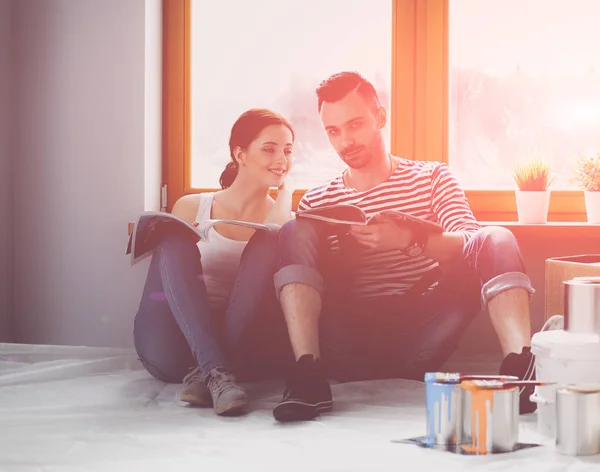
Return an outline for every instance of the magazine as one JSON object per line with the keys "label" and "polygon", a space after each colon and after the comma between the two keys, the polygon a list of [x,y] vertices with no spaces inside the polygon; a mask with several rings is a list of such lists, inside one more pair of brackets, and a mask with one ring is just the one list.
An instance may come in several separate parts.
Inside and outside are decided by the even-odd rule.
{"label": "magazine", "polygon": [[[357,206],[349,204],[339,204],[335,205],[322,206],[312,209],[297,211],[296,218],[308,218],[334,224],[357,225],[367,225],[373,220],[374,216],[369,218],[363,210]],[[389,217],[399,223],[418,228],[420,230],[429,233],[442,233],[444,228],[438,223],[395,210],[384,210],[376,214]]]}
{"label": "magazine", "polygon": [[209,230],[215,225],[220,223],[237,225],[252,228],[258,230],[262,230],[271,231],[270,227],[264,224],[224,219],[214,219],[206,220],[196,226],[181,218],[170,213],[162,212],[143,212],[136,222],[130,235],[126,253],[127,255],[131,254],[131,264],[133,265],[150,254],[166,233],[180,232],[183,237],[189,237],[196,243],[200,241],[209,242]]}

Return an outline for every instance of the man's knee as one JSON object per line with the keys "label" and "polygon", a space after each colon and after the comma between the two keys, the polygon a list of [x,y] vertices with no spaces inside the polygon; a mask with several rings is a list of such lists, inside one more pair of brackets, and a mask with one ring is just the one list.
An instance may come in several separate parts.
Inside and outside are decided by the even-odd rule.
{"label": "man's knee", "polygon": [[293,219],[285,223],[282,227],[279,234],[280,242],[281,245],[290,245],[294,246],[297,244],[304,244],[308,242],[316,243],[319,238],[319,233],[316,226],[312,221],[300,218],[298,219]]}
{"label": "man's knee", "polygon": [[501,252],[501,253],[519,250],[518,243],[513,233],[507,228],[500,226],[487,226],[478,230],[473,237],[480,247],[482,249]]}
{"label": "man's knee", "polygon": [[317,269],[319,262],[321,243],[320,234],[315,224],[310,221],[300,219],[288,221],[282,228],[279,233],[280,268],[292,265],[304,265]]}
{"label": "man's knee", "polygon": [[315,289],[323,296],[325,288],[325,283],[319,269],[321,252],[321,235],[316,225],[313,221],[301,219],[294,219],[284,224],[279,234],[280,255],[279,268],[274,277],[274,284],[278,300],[282,289],[286,285],[296,283],[307,285]]}
{"label": "man's knee", "polygon": [[489,301],[502,292],[515,288],[524,288],[531,296],[535,291],[527,274],[517,240],[511,231],[503,227],[489,226],[479,230],[474,236],[475,258],[470,260],[476,269],[482,283],[481,294],[481,306],[486,311]]}

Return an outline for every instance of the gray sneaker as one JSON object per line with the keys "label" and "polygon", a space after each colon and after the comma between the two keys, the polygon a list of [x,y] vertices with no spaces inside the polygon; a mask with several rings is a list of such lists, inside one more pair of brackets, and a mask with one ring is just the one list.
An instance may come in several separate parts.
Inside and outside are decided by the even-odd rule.
{"label": "gray sneaker", "polygon": [[198,367],[197,367],[184,377],[183,382],[183,387],[179,396],[180,401],[188,403],[191,405],[201,407],[213,407],[213,400],[210,392],[203,378]]}
{"label": "gray sneaker", "polygon": [[229,370],[221,368],[215,368],[210,373],[207,379],[207,384],[211,394],[214,410],[217,415],[232,415],[242,413],[248,403],[248,398],[246,393],[241,387],[237,385],[234,376]]}

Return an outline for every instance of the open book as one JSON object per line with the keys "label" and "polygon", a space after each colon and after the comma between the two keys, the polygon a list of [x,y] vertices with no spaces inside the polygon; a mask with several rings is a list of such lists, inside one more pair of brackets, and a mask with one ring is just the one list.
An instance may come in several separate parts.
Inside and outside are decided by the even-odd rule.
{"label": "open book", "polygon": [[[338,204],[318,207],[313,209],[303,210],[296,212],[296,218],[308,218],[334,224],[357,225],[367,225],[372,221],[373,217],[369,218],[362,209],[357,206],[349,204]],[[391,218],[401,224],[411,226],[427,233],[442,233],[444,228],[438,223],[434,222],[398,211],[394,210],[383,210],[377,214]]]}
{"label": "open book", "polygon": [[185,237],[189,237],[196,243],[200,241],[209,242],[209,230],[215,225],[221,223],[248,227],[253,229],[271,231],[270,227],[264,224],[247,222],[235,220],[217,219],[206,220],[200,223],[198,227],[181,218],[170,213],[162,212],[143,212],[136,222],[131,233],[127,247],[126,254],[131,254],[131,263],[132,265],[138,262],[153,251],[162,238],[167,234],[178,233]]}

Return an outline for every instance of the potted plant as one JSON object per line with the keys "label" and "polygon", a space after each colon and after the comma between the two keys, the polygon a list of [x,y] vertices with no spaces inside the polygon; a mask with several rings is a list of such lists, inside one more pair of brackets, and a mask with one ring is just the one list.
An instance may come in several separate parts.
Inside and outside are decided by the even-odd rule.
{"label": "potted plant", "polygon": [[575,176],[574,180],[584,191],[587,219],[588,223],[600,223],[600,151],[593,155],[586,155],[579,157],[576,161]]}
{"label": "potted plant", "polygon": [[518,217],[519,222],[525,224],[543,224],[547,222],[550,198],[550,192],[549,187],[552,182],[549,175],[550,168],[548,163],[541,159],[537,158],[529,162],[519,166],[514,170],[513,176],[518,188],[515,192]]}

